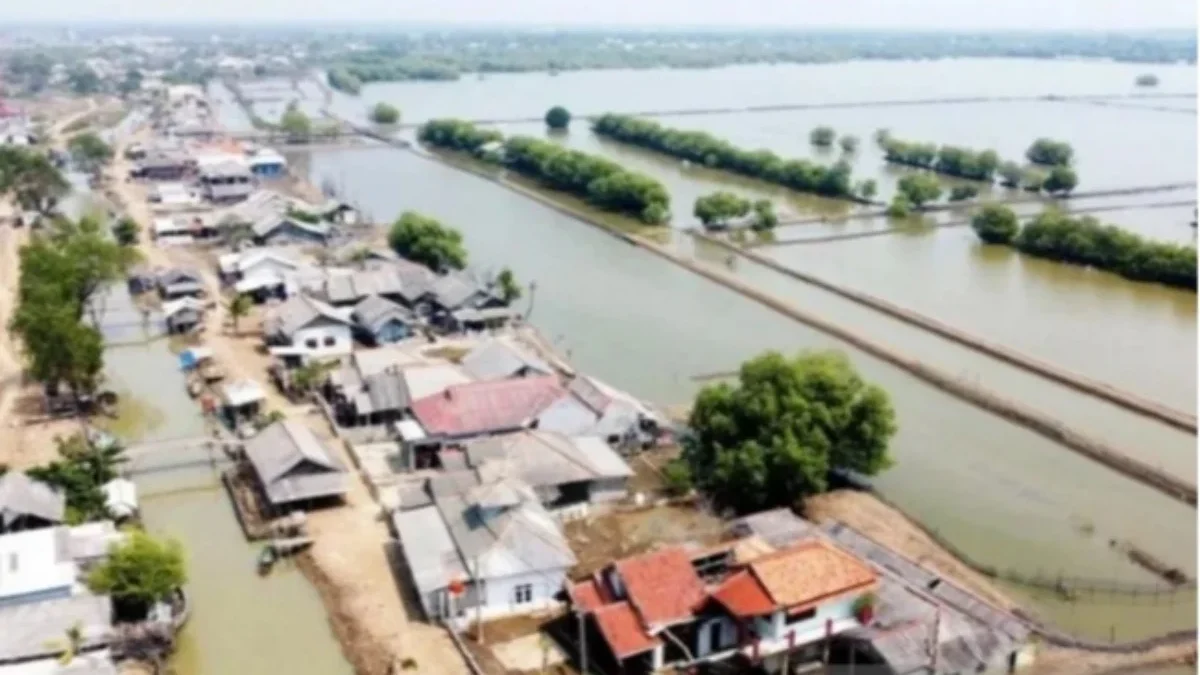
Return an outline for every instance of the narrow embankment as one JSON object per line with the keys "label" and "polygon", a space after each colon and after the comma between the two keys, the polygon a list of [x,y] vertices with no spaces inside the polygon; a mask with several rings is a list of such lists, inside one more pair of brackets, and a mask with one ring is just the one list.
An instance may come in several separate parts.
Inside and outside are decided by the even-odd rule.
{"label": "narrow embankment", "polygon": [[[916,227],[888,227],[858,232],[769,240],[748,243],[747,248],[769,248],[799,245],[806,245],[895,235],[923,231],[930,231],[965,227],[971,224],[970,218],[942,223],[937,223]],[[1095,214],[1136,209],[1151,209],[1192,207],[1196,205],[1196,200],[1175,200],[1138,204],[1127,204],[1063,209],[1065,213],[1077,215]],[[830,221],[814,221],[828,223]]]}
{"label": "narrow embankment", "polygon": [[1195,416],[1109,385],[1065,370],[1047,362],[1025,355],[1002,345],[988,341],[934,319],[868,294],[843,287],[806,272],[796,270],[751,251],[747,251],[721,239],[693,230],[691,234],[695,237],[752,261],[785,276],[814,286],[843,298],[875,310],[908,324],[922,329],[961,345],[1077,391],[1103,400],[1127,410],[1156,420],[1185,431],[1197,433],[1197,420]]}
{"label": "narrow embankment", "polygon": [[1130,454],[1064,425],[1041,412],[1017,402],[1005,399],[860,335],[842,326],[803,311],[741,281],[700,263],[683,257],[640,237],[616,230],[581,210],[567,206],[536,191],[504,180],[466,162],[454,162],[400,142],[391,142],[394,146],[407,150],[416,156],[470,173],[539,203],[559,213],[589,225],[673,263],[792,319],[826,333],[868,354],[893,365],[952,395],[1011,421],[1183,502],[1196,506],[1197,490],[1195,485],[1133,458]]}
{"label": "narrow embankment", "polygon": [[[1132,196],[1175,191],[1197,187],[1197,182],[1191,181],[1108,189],[1075,192],[1068,195],[1052,198],[1024,193],[1014,197],[987,202],[967,203],[946,203],[929,205],[923,209],[923,213],[931,213],[973,208],[985,203],[997,203],[1010,206],[1023,204],[1040,203],[1052,206],[1062,202],[1070,202],[1079,200],[1120,196]],[[860,211],[833,218],[825,216],[811,216],[791,218],[781,218],[778,222],[778,226],[791,225],[822,224],[883,217],[888,215],[886,208],[867,211]]]}

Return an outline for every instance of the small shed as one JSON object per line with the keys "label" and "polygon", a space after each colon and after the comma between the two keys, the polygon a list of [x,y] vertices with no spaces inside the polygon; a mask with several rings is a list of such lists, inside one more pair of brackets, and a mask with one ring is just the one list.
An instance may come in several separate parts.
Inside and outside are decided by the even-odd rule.
{"label": "small shed", "polygon": [[245,444],[246,457],[257,478],[263,496],[272,508],[309,506],[340,499],[346,493],[346,469],[326,444],[307,426],[296,420],[282,420],[267,427]]}
{"label": "small shed", "polygon": [[355,305],[351,316],[354,321],[355,332],[367,343],[378,345],[395,343],[411,336],[413,332],[414,317],[408,309],[383,297],[373,295],[367,297]]}
{"label": "small shed", "polygon": [[279,178],[285,175],[287,170],[287,162],[285,158],[273,149],[263,148],[254,153],[249,162],[250,171],[257,177],[270,179]]}
{"label": "small shed", "polygon": [[229,422],[235,426],[239,421],[252,419],[258,415],[261,410],[262,403],[266,398],[266,394],[262,387],[257,381],[250,379],[243,379],[230,382],[223,385],[221,393],[224,410]]}
{"label": "small shed", "polygon": [[169,333],[177,334],[190,332],[196,329],[203,322],[205,307],[204,303],[191,297],[182,297],[182,298],[162,303],[162,313]]}
{"label": "small shed", "polygon": [[172,300],[184,297],[201,297],[204,293],[204,287],[201,276],[197,272],[180,268],[171,268],[160,273],[157,280],[160,294],[164,300]]}

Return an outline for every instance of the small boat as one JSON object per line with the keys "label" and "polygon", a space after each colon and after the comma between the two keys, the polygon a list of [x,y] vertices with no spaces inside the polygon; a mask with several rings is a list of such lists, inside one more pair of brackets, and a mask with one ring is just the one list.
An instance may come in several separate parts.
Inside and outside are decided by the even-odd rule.
{"label": "small boat", "polygon": [[260,573],[267,573],[278,559],[274,546],[268,545],[262,548],[257,560],[257,566]]}

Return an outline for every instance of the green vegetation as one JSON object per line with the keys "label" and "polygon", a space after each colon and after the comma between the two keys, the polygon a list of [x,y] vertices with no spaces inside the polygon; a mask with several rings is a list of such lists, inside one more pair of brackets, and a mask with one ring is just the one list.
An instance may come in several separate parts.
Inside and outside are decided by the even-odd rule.
{"label": "green vegetation", "polygon": [[909,217],[912,211],[912,205],[902,193],[895,194],[886,211],[887,216],[891,218],[901,219]]}
{"label": "green vegetation", "polygon": [[571,121],[571,114],[567,109],[561,106],[553,106],[545,113],[545,122],[548,128],[555,130],[560,130],[567,129]]}
{"label": "green vegetation", "polygon": [[1159,78],[1153,74],[1143,74],[1136,77],[1135,84],[1139,87],[1156,87],[1159,83]]}
{"label": "green vegetation", "polygon": [[727,191],[718,191],[698,198],[695,202],[693,214],[707,228],[722,228],[728,226],[730,220],[743,218],[749,214],[751,209],[751,204],[749,200]]}
{"label": "green vegetation", "polygon": [[[432,120],[421,127],[418,135],[421,141],[429,145],[470,153],[485,160],[502,165],[517,173],[537,180],[548,187],[575,195],[601,209],[630,216],[652,225],[665,223],[670,218],[670,196],[661,183],[643,174],[627,170],[615,162],[579,151],[567,149],[555,143],[531,137],[518,136],[505,139],[498,131],[482,130],[463,120]],[[488,149],[489,144],[503,143],[498,149]]]}
{"label": "green vegetation", "polygon": [[45,466],[31,468],[27,472],[29,476],[60,489],[66,497],[66,519],[68,523],[75,524],[109,518],[103,485],[118,477],[118,467],[124,460],[124,448],[115,444],[102,447],[88,442],[82,434],[76,434],[68,438],[56,440],[58,459]]}
{"label": "green vegetation", "polygon": [[1041,189],[1051,194],[1066,195],[1070,193],[1077,185],[1077,177],[1074,169],[1068,166],[1056,165],[1049,172],[1041,183]]}
{"label": "green vegetation", "polygon": [[140,227],[137,222],[130,217],[126,216],[119,219],[112,227],[112,233],[118,244],[122,246],[133,246],[138,243],[140,231]]}
{"label": "green vegetation", "polygon": [[244,293],[237,295],[228,302],[226,306],[230,317],[232,321],[234,334],[239,334],[239,321],[249,315],[253,307],[254,302],[252,297]]}
{"label": "green vegetation", "polygon": [[866,179],[855,185],[853,192],[864,200],[871,201],[877,195],[878,187],[876,180],[872,179]]}
{"label": "green vegetation", "polygon": [[436,271],[465,268],[467,260],[467,254],[461,233],[455,229],[444,225],[436,219],[406,210],[393,224],[388,235],[389,246],[399,255],[411,261],[423,264]]}
{"label": "green vegetation", "polygon": [[766,199],[762,199],[754,202],[752,207],[753,215],[751,222],[751,229],[758,231],[766,231],[773,230],[778,224],[778,219],[773,202]]}
{"label": "green vegetation", "polygon": [[187,580],[182,546],[175,540],[158,540],[143,531],[133,530],[125,541],[112,547],[106,560],[91,571],[86,582],[93,592],[111,595],[117,617],[124,620],[143,620],[156,602],[167,601]]}
{"label": "green vegetation", "polygon": [[60,199],[69,192],[70,186],[61,173],[44,154],[12,146],[0,146],[0,194],[12,199],[23,209],[37,212],[43,215],[48,215],[54,211]]}
{"label": "green vegetation", "polygon": [[517,281],[513,272],[509,268],[505,268],[500,271],[496,278],[496,286],[500,293],[501,298],[507,303],[511,303],[521,298],[523,294],[523,290],[521,286]]}
{"label": "green vegetation", "polygon": [[69,70],[67,74],[67,80],[70,90],[75,94],[81,96],[86,96],[98,93],[103,89],[103,83],[94,70],[88,66],[80,63]]}
{"label": "green vegetation", "polygon": [[312,132],[313,127],[311,119],[302,111],[299,108],[297,104],[293,100],[287,107],[278,124],[278,128],[287,134],[292,140],[303,140],[309,137]]}
{"label": "green vegetation", "polygon": [[36,235],[20,251],[21,268],[18,284],[18,304],[10,323],[10,329],[23,340],[29,375],[53,393],[65,384],[76,397],[93,394],[99,385],[103,368],[103,341],[99,332],[82,320],[93,298],[108,284],[121,280],[137,257],[135,249],[122,246],[108,236],[98,221],[86,217],[77,223],[62,218],[53,219],[47,232]]}
{"label": "green vegetation", "polygon": [[330,87],[336,90],[352,95],[359,95],[363,84],[359,79],[343,68],[334,68],[327,71],[327,81]]}
{"label": "green vegetation", "polygon": [[977,151],[955,146],[945,146],[939,147],[933,144],[907,142],[896,139],[888,135],[882,145],[886,160],[889,162],[922,168],[957,177],[981,181],[991,182],[1000,163],[997,153],[991,150]]}
{"label": "green vegetation", "polygon": [[979,192],[979,188],[973,185],[958,185],[951,188],[948,198],[950,202],[959,202],[969,200],[978,196]]}
{"label": "green vegetation", "polygon": [[1007,188],[1016,189],[1020,187],[1025,173],[1023,168],[1015,162],[1007,161],[1001,164],[997,172],[1000,178],[1000,184]]}
{"label": "green vegetation", "polygon": [[683,131],[665,127],[657,122],[619,114],[606,114],[595,120],[593,128],[596,133],[612,139],[652,150],[680,159],[781,185],[797,191],[832,197],[859,200],[853,193],[850,164],[840,160],[829,167],[800,159],[784,160],[768,150],[746,151],[702,131]]}
{"label": "green vegetation", "polygon": [[682,458],[676,458],[665,464],[662,470],[662,476],[665,492],[672,497],[680,497],[686,495],[692,491],[694,484],[689,466]]}
{"label": "green vegetation", "polygon": [[94,132],[86,132],[71,137],[68,142],[67,148],[74,162],[85,172],[94,172],[110,161],[113,155],[113,149]]}
{"label": "green vegetation", "polygon": [[997,204],[987,204],[972,219],[971,225],[980,239],[986,243],[1009,245],[1021,228],[1018,219],[1013,209]]}
{"label": "green vegetation", "polygon": [[809,139],[812,145],[823,148],[832,147],[836,139],[836,133],[833,128],[826,126],[820,126],[815,128],[810,132]]}
{"label": "green vegetation", "polygon": [[845,356],[835,352],[807,352],[791,359],[770,351],[743,364],[736,384],[719,384],[703,388],[697,396],[689,421],[691,436],[685,440],[683,457],[698,488],[719,505],[743,513],[783,506],[801,506],[804,498],[826,490],[830,471],[847,470],[871,476],[891,465],[887,446],[896,429],[895,415],[886,392],[862,379]]}
{"label": "green vegetation", "polygon": [[859,146],[859,141],[858,137],[851,135],[847,135],[839,138],[839,144],[843,152],[849,154],[856,152]]}
{"label": "green vegetation", "polygon": [[943,190],[940,182],[936,177],[928,173],[921,172],[908,174],[900,178],[897,184],[898,194],[903,196],[905,200],[915,208],[920,209],[929,203],[938,200],[942,195]]}
{"label": "green vegetation", "polygon": [[1009,245],[1029,255],[1110,271],[1135,281],[1150,281],[1181,288],[1196,289],[1197,260],[1195,247],[1152,241],[1117,227],[1103,224],[1091,217],[1074,218],[1056,209],[1048,209],[1018,229],[1016,214],[1006,207],[995,205],[983,209],[973,220],[972,224],[980,239],[988,243]]}
{"label": "green vegetation", "polygon": [[400,110],[396,107],[385,102],[379,102],[370,110],[370,118],[373,123],[384,125],[393,125],[398,123],[401,117]]}
{"label": "green vegetation", "polygon": [[117,86],[117,91],[123,97],[127,97],[139,91],[140,91],[144,77],[141,70],[135,68],[131,68],[126,71],[125,77]]}
{"label": "green vegetation", "polygon": [[1026,157],[1031,163],[1049,166],[1065,166],[1070,165],[1073,159],[1073,148],[1065,142],[1044,138],[1038,138],[1026,152]]}

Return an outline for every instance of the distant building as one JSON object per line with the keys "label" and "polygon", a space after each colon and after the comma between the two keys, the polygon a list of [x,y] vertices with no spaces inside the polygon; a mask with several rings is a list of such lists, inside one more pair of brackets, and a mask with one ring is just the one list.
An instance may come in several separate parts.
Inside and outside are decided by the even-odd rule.
{"label": "distant building", "polygon": [[202,167],[199,171],[198,179],[203,196],[212,202],[230,202],[244,200],[256,190],[256,183],[254,175],[248,167],[241,163],[232,161],[227,161]]}
{"label": "distant building", "polygon": [[287,172],[287,161],[280,153],[267,148],[256,151],[249,159],[249,170],[257,177],[264,179],[277,179],[285,176]]}
{"label": "distant building", "polygon": [[270,425],[246,443],[245,455],[258,479],[261,490],[268,503],[275,509],[290,509],[300,506],[310,506],[340,499],[347,490],[346,469],[330,448],[307,426],[297,420],[283,420]]}
{"label": "distant building", "polygon": [[411,336],[414,332],[415,318],[411,311],[398,304],[379,296],[369,296],[354,306],[351,316],[354,322],[355,331],[361,340],[372,345],[383,345],[398,342]]}
{"label": "distant building", "polygon": [[353,348],[351,321],[345,312],[303,293],[290,298],[282,304],[272,309],[264,321],[264,336],[272,354],[289,361],[304,361],[310,358],[344,357],[350,354]]}

